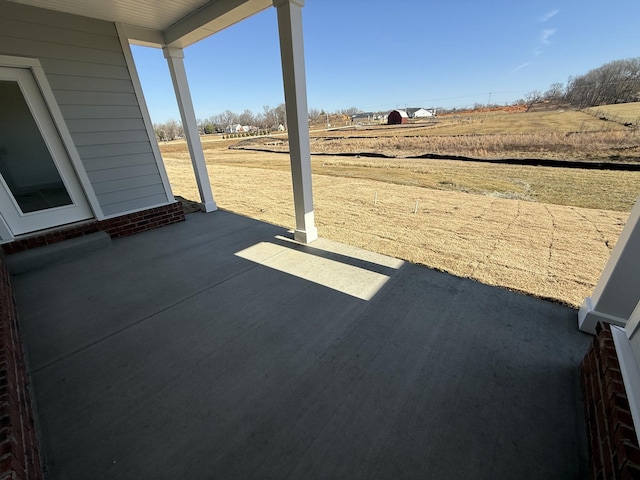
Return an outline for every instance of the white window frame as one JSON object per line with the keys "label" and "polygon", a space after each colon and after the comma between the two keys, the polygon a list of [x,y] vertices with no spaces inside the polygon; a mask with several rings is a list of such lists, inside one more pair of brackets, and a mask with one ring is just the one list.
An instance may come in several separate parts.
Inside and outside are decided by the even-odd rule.
{"label": "white window frame", "polygon": [[[82,188],[90,208],[97,219],[102,220],[105,216],[101,208],[96,195],[72,138],[41,64],[39,60],[34,58],[0,55],[0,66],[5,67],[26,68],[30,69],[32,74],[39,89],[64,148]],[[0,222],[0,234],[3,228]]]}

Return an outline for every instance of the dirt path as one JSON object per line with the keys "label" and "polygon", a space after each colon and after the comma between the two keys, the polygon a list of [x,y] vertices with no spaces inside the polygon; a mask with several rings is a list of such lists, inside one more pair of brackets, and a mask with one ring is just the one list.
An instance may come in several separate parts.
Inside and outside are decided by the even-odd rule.
{"label": "dirt path", "polygon": [[[483,282],[557,300],[577,307],[592,291],[628,216],[625,212],[570,207],[392,184],[364,179],[352,179],[315,175],[313,181],[317,225],[321,236],[393,256]],[[209,170],[215,198],[219,207],[264,221],[292,228],[294,224],[291,180],[289,172],[232,166],[210,165]],[[190,163],[187,159],[169,158],[166,163],[174,194],[197,200],[198,196]]]}

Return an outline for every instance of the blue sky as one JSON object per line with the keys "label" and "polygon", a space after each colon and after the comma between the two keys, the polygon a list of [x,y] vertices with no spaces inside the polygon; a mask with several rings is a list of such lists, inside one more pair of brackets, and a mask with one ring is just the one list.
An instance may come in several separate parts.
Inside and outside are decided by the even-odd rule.
{"label": "blue sky", "polygon": [[[379,111],[402,107],[464,107],[479,103],[508,103],[534,90],[545,91],[553,82],[565,83],[570,75],[580,75],[609,61],[640,56],[638,21],[640,17],[640,0],[536,0],[449,1],[443,0],[307,0],[303,12],[308,99],[309,107],[331,111],[354,107],[367,111]],[[246,109],[261,113],[264,105],[276,106],[284,101],[275,8],[265,11],[185,49],[185,63],[197,117],[205,118],[229,109],[239,114]],[[180,120],[167,66],[160,50],[133,46],[134,56],[153,121]]]}

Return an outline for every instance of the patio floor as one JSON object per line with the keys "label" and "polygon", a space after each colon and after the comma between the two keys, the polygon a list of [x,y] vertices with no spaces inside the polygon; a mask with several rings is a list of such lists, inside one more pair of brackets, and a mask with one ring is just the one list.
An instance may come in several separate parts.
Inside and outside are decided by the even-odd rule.
{"label": "patio floor", "polygon": [[47,472],[50,479],[426,479],[577,479],[586,477],[587,456],[578,367],[592,337],[577,331],[576,310],[324,240],[305,247],[291,242],[285,229],[221,211],[211,214],[190,214],[185,222],[112,242],[112,246],[74,261],[15,276],[13,281],[28,357]]}

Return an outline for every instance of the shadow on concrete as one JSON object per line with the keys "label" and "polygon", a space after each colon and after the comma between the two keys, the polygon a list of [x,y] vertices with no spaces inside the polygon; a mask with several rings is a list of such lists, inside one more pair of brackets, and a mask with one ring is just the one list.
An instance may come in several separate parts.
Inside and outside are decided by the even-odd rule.
{"label": "shadow on concrete", "polygon": [[[576,329],[576,310],[324,240],[307,247],[293,244],[281,228],[222,211],[187,216],[188,221],[112,242],[113,246],[76,260],[14,277],[14,288],[28,355],[48,478],[135,479],[391,478],[468,479],[565,479],[586,477],[586,448],[577,368],[591,338]],[[348,292],[358,280],[373,293],[366,300]],[[331,269],[345,273],[339,282],[332,278]],[[313,275],[329,279],[326,286]]]}

